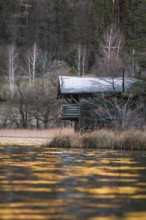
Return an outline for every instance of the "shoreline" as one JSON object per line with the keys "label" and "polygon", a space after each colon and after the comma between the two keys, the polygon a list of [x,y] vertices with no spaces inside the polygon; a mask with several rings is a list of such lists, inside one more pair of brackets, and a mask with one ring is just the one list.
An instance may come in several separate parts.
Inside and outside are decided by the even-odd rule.
{"label": "shoreline", "polygon": [[0,146],[6,146],[10,145],[15,146],[17,145],[18,147],[18,145],[23,146],[37,146],[35,145],[42,146],[50,143],[52,139],[50,138],[36,138],[38,137],[34,138],[36,137],[29,138],[31,137],[26,138],[22,137],[0,137]]}
{"label": "shoreline", "polygon": [[145,151],[146,149],[146,130],[140,131],[142,130],[137,130],[130,128],[132,129],[122,130],[124,131],[112,130],[105,129],[97,130],[92,132],[84,133],[75,133],[74,135],[70,136],[69,135],[59,136],[54,137],[48,145],[48,147],[60,148],[61,147],[68,148],[72,148],[93,149],[101,149],[118,150],[134,150]]}
{"label": "shoreline", "polygon": [[18,145],[23,146],[43,146],[48,144],[57,136],[68,134],[66,135],[72,135],[74,134],[74,130],[71,128],[62,128],[64,129],[58,128],[54,128],[52,129],[37,130],[35,129],[30,130],[24,129],[0,129],[0,146],[5,146],[10,145],[14,146]]}
{"label": "shoreline", "polygon": [[98,130],[92,132],[82,133],[76,132],[71,128],[65,128],[61,129],[57,129],[39,130],[0,130],[0,146],[32,146],[37,147],[59,148],[63,148],[96,149],[122,150],[137,150],[146,151],[146,130],[141,130],[129,129],[121,131],[104,129]]}

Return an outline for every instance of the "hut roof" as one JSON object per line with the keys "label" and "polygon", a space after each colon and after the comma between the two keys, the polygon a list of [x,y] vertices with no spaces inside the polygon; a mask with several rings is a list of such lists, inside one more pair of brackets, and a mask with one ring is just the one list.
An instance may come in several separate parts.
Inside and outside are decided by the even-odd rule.
{"label": "hut roof", "polygon": [[[112,93],[116,92],[117,93],[123,92],[123,78],[121,77],[98,77],[94,78],[86,77],[81,77],[63,76],[59,76],[59,89],[60,89],[59,93],[62,94],[86,94],[101,93],[105,93],[107,92]],[[134,87],[134,83],[141,81],[134,78],[131,78],[125,77],[124,84],[125,92],[126,92],[133,87]]]}

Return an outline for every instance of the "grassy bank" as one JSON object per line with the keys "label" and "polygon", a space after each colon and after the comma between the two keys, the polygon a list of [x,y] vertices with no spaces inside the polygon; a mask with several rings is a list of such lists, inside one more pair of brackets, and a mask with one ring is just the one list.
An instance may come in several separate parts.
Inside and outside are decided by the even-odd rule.
{"label": "grassy bank", "polygon": [[48,145],[48,147],[55,147],[76,148],[90,148],[107,149],[136,150],[146,150],[146,130],[143,131],[131,129],[123,131],[116,131],[103,129],[101,130],[95,131],[90,133],[78,134],[80,133],[75,133],[71,135],[63,135],[55,136],[52,140]]}

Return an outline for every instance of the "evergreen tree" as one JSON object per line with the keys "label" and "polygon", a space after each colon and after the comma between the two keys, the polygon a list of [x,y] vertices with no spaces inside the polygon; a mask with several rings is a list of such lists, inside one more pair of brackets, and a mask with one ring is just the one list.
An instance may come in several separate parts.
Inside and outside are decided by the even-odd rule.
{"label": "evergreen tree", "polygon": [[115,17],[115,15],[113,5],[113,1],[111,0],[91,0],[93,1],[94,9],[93,13],[94,21],[96,26],[95,35],[95,43],[97,47],[99,42],[100,41],[104,31],[105,31],[106,27],[114,21]]}
{"label": "evergreen tree", "polygon": [[125,11],[123,20],[122,21],[122,26],[126,36],[126,40],[127,46],[131,52],[134,51],[133,55],[134,55],[138,62],[141,68],[144,69],[146,68],[146,60],[145,56],[146,50],[146,1],[140,0],[125,0],[125,4],[124,7],[125,7],[124,11]]}

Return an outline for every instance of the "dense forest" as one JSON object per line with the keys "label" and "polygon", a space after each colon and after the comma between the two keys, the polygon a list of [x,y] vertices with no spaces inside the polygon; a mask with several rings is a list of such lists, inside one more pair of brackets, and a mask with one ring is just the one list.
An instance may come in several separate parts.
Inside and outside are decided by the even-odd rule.
{"label": "dense forest", "polygon": [[27,128],[32,126],[39,128],[43,125],[46,128],[54,123],[54,117],[56,120],[56,115],[54,112],[58,103],[55,101],[58,75],[72,74],[76,75],[93,74],[99,76],[121,76],[123,69],[128,76],[145,76],[146,64],[146,1],[140,0],[40,0],[0,0],[0,92],[0,100],[7,103],[7,110],[1,110],[1,117],[0,121],[1,127],[10,127]]}

